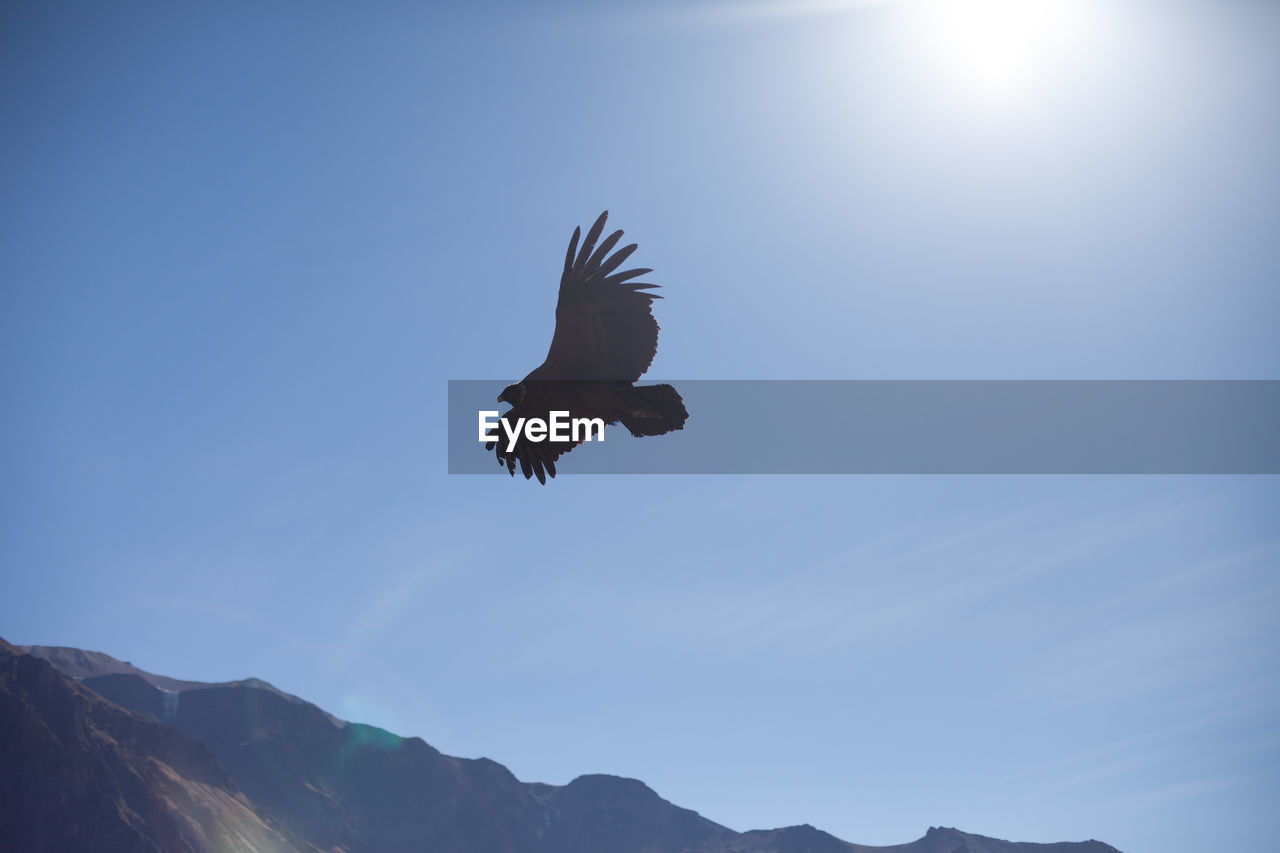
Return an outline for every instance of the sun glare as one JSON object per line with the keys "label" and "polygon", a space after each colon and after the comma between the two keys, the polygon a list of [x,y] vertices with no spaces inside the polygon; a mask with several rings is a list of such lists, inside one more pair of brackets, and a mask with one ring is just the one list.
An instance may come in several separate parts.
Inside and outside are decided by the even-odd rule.
{"label": "sun glare", "polygon": [[1087,0],[936,0],[922,4],[918,9],[929,52],[939,63],[941,72],[984,100],[1002,103],[1029,92],[1048,74],[1070,61],[1084,23]]}

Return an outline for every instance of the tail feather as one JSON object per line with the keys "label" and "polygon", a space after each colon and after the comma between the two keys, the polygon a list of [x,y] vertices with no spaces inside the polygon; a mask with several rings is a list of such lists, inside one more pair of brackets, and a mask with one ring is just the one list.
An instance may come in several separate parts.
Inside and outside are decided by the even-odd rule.
{"label": "tail feather", "polygon": [[619,420],[634,436],[655,436],[682,429],[688,417],[688,413],[680,396],[673,386],[666,384],[630,388],[626,402],[627,411]]}

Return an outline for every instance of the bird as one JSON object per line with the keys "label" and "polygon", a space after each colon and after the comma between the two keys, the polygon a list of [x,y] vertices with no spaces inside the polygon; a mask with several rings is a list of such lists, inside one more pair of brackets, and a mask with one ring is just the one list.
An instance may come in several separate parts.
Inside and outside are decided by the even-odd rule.
{"label": "bird", "polygon": [[592,435],[575,430],[566,437],[549,435],[537,442],[518,428],[522,418],[548,420],[553,412],[568,412],[573,419],[599,419],[601,440],[604,426],[620,423],[634,436],[656,436],[683,429],[689,415],[681,396],[671,384],[636,386],[635,382],[648,370],[656,354],[659,326],[652,312],[653,300],[663,298],[649,291],[660,286],[636,280],[653,271],[644,267],[615,272],[638,248],[635,242],[613,252],[624,232],[617,229],[597,245],[609,215],[607,209],[596,219],[579,246],[581,227],[575,228],[567,250],[559,287],[554,334],[545,360],[520,381],[506,386],[496,399],[513,407],[499,417],[504,423],[495,440],[485,445],[513,478],[518,465],[525,479],[535,476],[541,484],[556,476],[556,461]]}

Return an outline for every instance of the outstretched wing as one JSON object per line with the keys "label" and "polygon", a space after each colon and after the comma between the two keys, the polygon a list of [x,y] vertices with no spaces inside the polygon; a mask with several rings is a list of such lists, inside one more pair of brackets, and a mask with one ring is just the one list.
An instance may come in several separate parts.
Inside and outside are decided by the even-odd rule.
{"label": "outstretched wing", "polygon": [[[535,475],[541,484],[545,484],[547,475],[556,476],[555,462],[561,456],[580,444],[581,440],[556,442],[549,439],[539,442],[531,442],[521,435],[509,450],[508,430],[499,425],[497,441],[486,443],[486,450],[495,451],[499,466],[507,468],[509,475],[514,476],[517,464],[526,480]],[[534,417],[546,420],[551,412],[549,407],[532,407],[516,406],[499,417],[513,429],[519,419]]]}
{"label": "outstretched wing", "polygon": [[542,365],[529,374],[529,379],[604,379],[634,382],[648,369],[656,353],[659,327],[651,311],[652,299],[662,298],[645,291],[659,286],[632,280],[653,270],[642,268],[614,272],[638,247],[633,243],[609,255],[623,234],[621,230],[614,232],[597,245],[608,215],[605,210],[589,230],[579,251],[580,228],[576,229],[568,248],[557,303],[555,333],[547,356]]}

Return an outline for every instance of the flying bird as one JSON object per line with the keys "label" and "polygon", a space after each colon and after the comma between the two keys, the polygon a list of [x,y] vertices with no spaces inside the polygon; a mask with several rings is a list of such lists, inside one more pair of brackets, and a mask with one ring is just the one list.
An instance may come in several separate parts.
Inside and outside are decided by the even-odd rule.
{"label": "flying bird", "polygon": [[606,425],[621,423],[634,436],[655,436],[682,429],[689,415],[680,396],[670,384],[635,387],[634,383],[647,371],[656,354],[659,326],[651,311],[653,301],[662,297],[646,292],[659,286],[635,280],[653,270],[638,268],[615,272],[637,248],[635,242],[613,252],[624,231],[615,231],[597,245],[609,213],[605,210],[591,227],[579,248],[581,229],[576,227],[567,250],[556,309],[556,327],[546,359],[519,382],[507,386],[496,399],[513,407],[502,415],[497,441],[485,444],[513,477],[517,464],[526,479],[535,475],[541,484],[556,474],[556,460],[586,439],[578,430],[566,440],[531,440],[528,433],[512,429],[523,419],[549,419],[552,412],[568,412],[572,418],[599,419]]}

